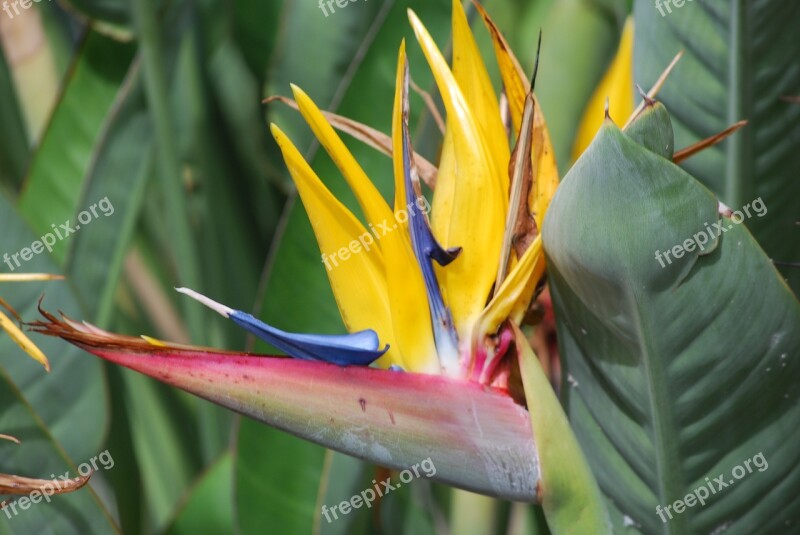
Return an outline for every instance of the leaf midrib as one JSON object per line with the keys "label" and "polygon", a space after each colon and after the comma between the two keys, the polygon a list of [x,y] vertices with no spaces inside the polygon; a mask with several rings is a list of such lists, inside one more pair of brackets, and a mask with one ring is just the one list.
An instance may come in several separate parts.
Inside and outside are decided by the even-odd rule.
{"label": "leaf midrib", "polygon": [[[683,496],[683,483],[678,475],[682,473],[680,458],[677,446],[675,428],[664,360],[654,348],[650,334],[655,330],[644,325],[645,314],[641,311],[636,292],[629,286],[630,306],[635,322],[643,372],[648,386],[647,391],[651,419],[658,485],[659,506],[669,506]],[[688,532],[687,515],[675,514],[664,525],[664,534],[679,534]]]}
{"label": "leaf midrib", "polygon": [[[728,59],[728,85],[730,89],[727,107],[727,124],[733,124],[742,119],[751,119],[753,115],[752,81],[754,75],[752,67],[752,56],[747,40],[749,33],[749,20],[745,0],[733,0],[731,7]],[[753,157],[752,128],[745,128],[729,139],[726,148],[725,202],[734,209],[742,206],[755,196],[755,188],[753,182]]]}

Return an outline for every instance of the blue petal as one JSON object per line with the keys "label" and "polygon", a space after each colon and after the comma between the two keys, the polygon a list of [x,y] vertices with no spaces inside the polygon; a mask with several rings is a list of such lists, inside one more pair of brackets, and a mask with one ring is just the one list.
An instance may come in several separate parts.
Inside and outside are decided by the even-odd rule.
{"label": "blue petal", "polygon": [[230,308],[188,288],[176,288],[176,290],[198,301],[223,316],[229,318],[242,327],[273,346],[285,352],[292,357],[307,360],[321,361],[339,365],[350,365],[369,366],[389,349],[388,345],[381,349],[377,333],[372,330],[365,330],[346,335],[321,335],[288,333],[270,326],[247,313]]}
{"label": "blue petal", "polygon": [[408,65],[406,61],[404,79],[402,111],[402,140],[404,179],[407,205],[410,209],[409,229],[412,247],[423,274],[433,323],[433,328],[437,352],[443,360],[451,361],[458,356],[458,339],[454,326],[451,313],[444,303],[433,265],[433,260],[443,267],[456,259],[461,248],[446,249],[440,245],[432,233],[427,216],[420,208],[420,204],[425,205],[415,167],[408,127],[409,106],[408,101]]}
{"label": "blue petal", "polygon": [[251,315],[241,311],[235,310],[229,316],[234,322],[268,343],[294,357],[306,360],[316,360],[341,365],[351,365],[368,366],[385,353],[389,349],[388,345],[381,349],[377,333],[372,330],[365,330],[345,335],[322,335],[289,333],[270,326]]}

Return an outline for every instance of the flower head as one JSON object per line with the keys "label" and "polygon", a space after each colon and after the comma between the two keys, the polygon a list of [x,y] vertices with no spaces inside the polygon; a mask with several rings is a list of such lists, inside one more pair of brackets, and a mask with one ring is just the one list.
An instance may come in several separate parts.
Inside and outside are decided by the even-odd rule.
{"label": "flower head", "polygon": [[[508,349],[527,344],[518,327],[532,301],[545,268],[539,231],[548,205],[559,181],[546,124],[530,85],[499,31],[479,6],[493,40],[506,98],[501,100],[493,88],[459,0],[453,2],[453,62],[450,66],[416,15],[409,11],[410,21],[438,87],[446,113],[441,152],[436,167],[414,152],[409,131],[409,71],[404,42],[398,52],[391,136],[321,110],[304,91],[292,85],[297,108],[354,193],[363,219],[355,215],[326,187],[279,125],[270,126],[310,219],[336,302],[349,334],[323,335],[288,333],[191,290],[178,289],[295,358],[272,358],[118,335],[42,311],[46,320],[32,324],[37,331],[60,337],[104,359],[138,371],[309,440],[391,468],[404,468],[421,458],[431,457],[437,468],[436,479],[458,487],[515,500],[541,500],[538,444],[533,440],[530,416],[519,396],[510,396],[509,376],[525,352]],[[348,149],[336,130],[354,132],[391,157],[395,197],[387,202]],[[564,416],[553,394],[549,408],[536,414]]]}
{"label": "flower head", "polygon": [[508,373],[500,364],[507,345],[501,332],[506,321],[519,323],[532,299],[544,267],[539,231],[549,199],[559,181],[544,119],[516,61],[495,26],[485,17],[495,42],[512,124],[504,124],[502,104],[493,87],[459,0],[453,2],[453,62],[450,66],[413,10],[409,12],[410,22],[436,81],[447,114],[442,147],[431,200],[424,196],[409,133],[409,76],[404,42],[399,49],[390,147],[394,174],[394,199],[387,203],[323,113],[302,89],[292,86],[297,108],[354,193],[366,224],[334,197],[278,125],[270,126],[310,219],[342,318],[351,336],[315,338],[312,352],[296,348],[301,336],[282,333],[241,312],[223,308],[196,294],[191,294],[296,357],[335,361],[323,355],[325,347],[335,347],[338,363],[364,364],[376,358],[381,367],[396,366],[410,372],[440,374],[504,386]]}

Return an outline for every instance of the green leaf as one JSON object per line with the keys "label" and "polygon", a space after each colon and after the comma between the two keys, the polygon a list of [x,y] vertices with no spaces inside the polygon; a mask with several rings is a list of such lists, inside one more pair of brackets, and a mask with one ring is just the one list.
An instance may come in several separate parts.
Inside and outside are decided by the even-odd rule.
{"label": "green leaf", "polygon": [[[281,209],[282,199],[266,180],[264,156],[266,143],[264,127],[259,118],[257,85],[242,64],[242,58],[228,40],[222,41],[211,58],[203,58],[197,35],[189,33],[182,42],[176,66],[171,109],[175,117],[176,143],[179,147],[182,172],[194,186],[187,195],[197,251],[201,258],[200,268],[206,292],[225,302],[236,303],[243,308],[250,307],[258,286],[262,262],[268,251],[269,237],[274,229]],[[236,98],[243,103],[233,118],[217,112],[219,101],[214,98],[215,76],[242,84],[234,90],[227,87],[229,98]],[[208,335],[216,330],[204,327],[206,340],[218,345],[234,339],[237,347],[242,347],[246,334],[234,325],[216,322],[224,335],[213,339]],[[238,131],[226,130],[225,120],[236,121],[238,126],[249,126]],[[236,264],[237,277],[231,277],[232,261]],[[184,299],[182,305],[196,307]],[[250,139],[238,141],[237,136]]]}
{"label": "green leaf", "polygon": [[[66,348],[56,341],[37,337],[33,339],[46,355],[51,355],[52,373],[45,374],[40,366],[27,357],[3,332],[0,336],[0,353],[3,357],[0,364],[23,392],[27,400],[69,455],[76,459],[89,458],[97,453],[107,422],[105,379],[98,363],[89,361],[78,351]],[[43,282],[0,283],[0,295],[27,321],[39,317],[36,308],[38,299],[46,292],[45,304],[75,314],[80,314],[77,300],[66,281]],[[0,195],[0,226],[3,230],[0,240],[0,251],[12,255],[30,245],[37,239],[24,224],[4,196]],[[44,251],[24,263],[14,272],[34,272],[59,273]],[[8,264],[2,264],[5,273]]]}
{"label": "green leaf", "polygon": [[453,489],[452,493],[451,520],[451,528],[453,532],[465,535],[481,535],[498,532],[497,526],[499,514],[500,501],[483,495],[472,493],[458,489]]}
{"label": "green leaf", "polygon": [[150,530],[161,530],[167,525],[184,492],[189,488],[196,472],[201,468],[198,449],[191,446],[198,443],[195,427],[195,418],[177,401],[178,394],[134,373],[125,372],[126,405],[133,431],[133,442],[138,464],[141,468],[143,491],[147,497],[151,522]]}
{"label": "green leaf", "polygon": [[[42,234],[52,231],[67,220],[71,220],[74,227],[82,185],[93,164],[95,140],[102,136],[108,122],[108,116],[127,71],[133,55],[133,48],[119,43],[90,30],[69,72],[66,84],[40,145],[34,154],[24,191],[19,202],[20,211],[36,232]],[[58,240],[53,250],[53,256],[59,264],[63,264],[67,249],[67,241]]]}
{"label": "green leaf", "polygon": [[237,517],[243,534],[263,533],[265,528],[271,531],[290,533],[312,533],[314,527],[324,520],[316,506],[317,493],[324,464],[324,449],[286,434],[259,424],[244,425],[247,420],[243,420],[238,439],[238,457],[236,478],[237,496]]}
{"label": "green leaf", "polygon": [[[795,410],[800,388],[796,380],[800,365],[800,305],[746,228],[718,215],[715,195],[666,158],[645,148],[607,121],[594,141],[562,181],[545,219],[543,234],[563,362],[563,396],[570,419],[602,489],[609,500],[617,530],[629,525],[644,533],[710,533],[724,528],[726,533],[785,533],[800,514],[796,490],[800,481],[800,451],[794,446],[800,435],[800,411]],[[722,474],[724,481],[738,479],[734,471],[749,462],[752,470],[728,488],[715,489],[704,501],[677,513],[674,505]],[[657,105],[639,118],[655,129],[664,118]],[[754,470],[752,459],[762,454],[770,469]],[[707,234],[716,223],[725,226],[720,236]],[[663,511],[672,506],[672,519]]]}
{"label": "green leaf", "polygon": [[133,234],[143,198],[146,183],[153,170],[153,148],[151,142],[152,128],[146,112],[138,63],[131,70],[117,97],[117,101],[108,119],[108,125],[100,139],[92,142],[91,149],[94,162],[84,179],[77,205],[78,210],[89,210],[91,206],[103,202],[106,211],[96,211],[100,216],[89,225],[84,225],[68,244],[67,265],[68,276],[83,298],[84,308],[92,322],[103,328],[108,327],[115,295],[123,265],[123,260]]}
{"label": "green leaf", "polygon": [[[76,351],[56,341],[34,336],[33,340],[50,357],[52,370],[48,375],[2,333],[0,337],[0,374],[3,383],[0,387],[0,429],[5,433],[15,435],[24,441],[22,447],[4,442],[0,447],[11,448],[0,457],[0,472],[46,477],[59,469],[61,474],[99,454],[108,419],[106,383],[101,367]],[[16,309],[25,320],[32,320],[37,316],[36,303],[43,292],[47,292],[46,304],[79,315],[77,300],[66,282],[56,281],[45,283],[0,283],[0,296]],[[66,520],[74,509],[67,504],[84,504],[90,525],[106,527],[97,532],[112,532],[110,520],[97,514],[98,504],[91,505],[85,498],[68,498],[63,507],[53,510],[39,504],[40,512],[34,512],[9,520],[0,515],[0,532],[7,528],[16,534],[43,531],[48,522],[64,527],[63,533],[73,533]],[[6,198],[0,194],[0,250],[11,257],[25,247],[29,247],[36,239]],[[44,252],[34,256],[13,271],[20,272],[59,272]],[[2,264],[5,272],[8,264]]]}
{"label": "green leaf", "polygon": [[[682,7],[664,7],[664,17],[650,0],[637,0],[635,12],[636,31],[634,52],[635,78],[644,87],[649,87],[677,52],[684,49],[684,55],[659,95],[672,114],[677,148],[683,148],[720,131],[744,118],[750,123],[726,141],[686,161],[683,167],[718,195],[725,204],[736,211],[760,197],[769,211],[764,217],[751,217],[745,222],[769,257],[776,261],[800,263],[800,238],[797,203],[800,192],[797,170],[800,166],[800,139],[796,133],[800,119],[800,105],[783,101],[782,97],[797,94],[800,86],[800,65],[797,60],[800,47],[793,33],[800,19],[800,3],[760,0],[716,0],[688,2]],[[800,269],[778,266],[796,294],[800,294]]]}
{"label": "green leaf", "polygon": [[179,514],[174,523],[167,532],[168,535],[192,535],[198,533],[234,533],[234,520],[232,503],[233,497],[233,460],[230,452],[226,452],[214,463],[204,471],[193,486],[186,502],[180,510]]}
{"label": "green leaf", "polygon": [[17,99],[16,90],[10,69],[4,52],[0,49],[0,94],[5,95],[0,101],[0,137],[3,141],[0,145],[0,184],[17,188],[22,182],[30,153],[27,130],[23,117],[22,110]]}
{"label": "green leaf", "polygon": [[[59,480],[59,476],[78,477],[80,465],[101,452],[94,451],[90,457],[70,458],[33,408],[27,403],[25,394],[17,388],[10,376],[0,367],[0,428],[4,433],[12,434],[22,442],[18,445],[4,440],[0,445],[0,472],[39,478]],[[13,503],[0,512],[0,534],[56,533],[70,535],[121,533],[92,487],[91,481],[86,487],[72,493],[52,496],[35,503],[28,502],[23,510],[24,503]],[[64,420],[63,424],[69,427],[71,422]],[[12,497],[11,502],[22,497]],[[98,472],[93,478],[102,477]]]}
{"label": "green leaf", "polygon": [[[142,0],[132,4],[132,12],[137,32],[137,39],[142,65],[142,73],[149,114],[153,125],[153,135],[156,145],[156,162],[160,177],[159,184],[164,204],[164,221],[169,227],[173,238],[170,242],[170,249],[161,252],[174,263],[178,284],[198,288],[201,278],[201,267],[198,246],[192,236],[178,145],[176,122],[170,111],[170,100],[168,67],[175,68],[173,53],[178,57],[176,63],[180,61],[182,54],[193,54],[196,39],[197,25],[190,25],[184,32],[170,32],[167,36],[160,24],[158,0]],[[189,332],[196,341],[203,342],[206,334],[203,324],[203,312],[184,305],[183,312]],[[177,19],[167,19],[176,23],[182,13],[172,13]]]}
{"label": "green leaf", "polygon": [[268,61],[272,55],[275,43],[280,42],[279,31],[281,21],[281,12],[288,17],[288,13],[284,8],[285,2],[264,2],[260,0],[239,0],[234,2],[233,25],[234,23],[233,34],[253,75],[262,81],[267,75]]}
{"label": "green leaf", "polygon": [[[521,377],[524,388],[537,450],[537,462],[542,476],[537,486],[537,497],[541,504],[550,531],[555,535],[569,534],[580,535],[586,533],[601,534],[610,532],[609,518],[596,481],[560,403],[536,356],[521,331],[515,327],[515,341]],[[592,445],[583,443],[584,450],[588,450]]]}
{"label": "green leaf", "polygon": [[137,462],[132,437],[133,431],[127,408],[124,402],[125,396],[124,376],[125,370],[109,365],[107,369],[110,395],[111,424],[106,446],[114,453],[117,463],[114,470],[108,473],[109,482],[112,487],[117,504],[117,514],[121,529],[125,533],[143,533],[142,526],[145,520],[143,513],[143,505],[146,499],[142,494],[141,473]]}

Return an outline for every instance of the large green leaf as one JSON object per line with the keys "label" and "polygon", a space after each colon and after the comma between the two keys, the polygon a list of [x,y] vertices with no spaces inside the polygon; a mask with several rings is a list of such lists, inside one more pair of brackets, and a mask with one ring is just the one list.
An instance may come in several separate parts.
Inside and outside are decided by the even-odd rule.
{"label": "large green leaf", "polygon": [[[663,139],[670,126],[664,108],[650,108],[629,134],[659,151],[653,153],[608,122],[564,179],[553,200],[542,228],[564,366],[563,396],[570,419],[619,526],[626,525],[646,533],[709,533],[724,529],[730,534],[785,533],[800,519],[800,448],[800,411],[796,410],[800,387],[800,305],[745,226],[719,215],[714,195],[671,161],[670,144]],[[674,505],[696,490],[705,497],[705,506],[696,502],[681,512]],[[726,231],[708,240],[708,231],[717,223]],[[728,489],[710,481],[720,476]],[[672,520],[663,510],[670,505]],[[764,462],[752,460],[762,454]]]}
{"label": "large green leaf", "polygon": [[[84,226],[68,245],[67,270],[83,301],[85,309],[92,322],[102,327],[108,327],[115,293],[122,269],[124,255],[128,247],[138,217],[146,182],[152,171],[153,149],[151,143],[151,126],[146,113],[138,61],[130,71],[127,79],[118,93],[117,102],[108,119],[108,126],[99,140],[85,140],[90,145],[85,149],[92,152],[94,163],[83,181],[76,208],[88,211],[92,205],[102,202],[106,209],[94,224]],[[77,140],[72,147],[80,146]]]}
{"label": "large green leaf", "polygon": [[[683,166],[735,210],[761,197],[769,211],[764,217],[750,218],[747,224],[770,258],[783,262],[800,262],[800,234],[798,230],[800,185],[796,175],[800,164],[800,137],[797,126],[800,122],[800,105],[784,101],[782,97],[798,94],[800,86],[800,46],[795,31],[800,21],[800,3],[791,1],[757,0],[710,0],[687,3],[682,7],[663,8],[664,17],[650,0],[637,0],[636,5],[635,77],[645,88],[650,85],[673,56],[682,49],[686,52],[659,96],[673,116],[677,148],[687,146],[716,133],[744,118],[749,121],[748,126],[723,143],[687,161]],[[779,267],[796,294],[800,294],[800,268]]]}
{"label": "large green leaf", "polygon": [[[76,210],[84,179],[93,164],[95,140],[102,136],[108,122],[108,117],[133,55],[133,48],[116,42],[90,29],[71,67],[60,98],[40,145],[34,155],[19,204],[21,213],[38,233],[50,232],[69,218],[75,226]],[[67,249],[67,241],[57,241],[53,249],[53,255],[59,263],[63,263]]]}
{"label": "large green leaf", "polygon": [[187,501],[181,508],[177,517],[167,533],[171,535],[206,533],[234,533],[233,509],[230,502],[233,498],[233,460],[230,452],[226,452],[223,456],[209,467],[194,484]]}
{"label": "large green leaf", "polygon": [[[52,371],[48,375],[2,333],[0,337],[1,403],[0,428],[3,432],[16,435],[24,441],[24,448],[3,442],[2,448],[11,448],[1,457],[0,472],[48,477],[50,473],[60,469],[60,473],[86,461],[100,452],[101,442],[107,423],[105,380],[100,366],[74,350],[54,341],[36,337],[36,341],[51,360]],[[36,302],[42,292],[47,291],[46,304],[79,314],[77,300],[66,282],[0,284],[0,296],[16,308],[25,320],[36,317]],[[25,247],[30,247],[36,239],[4,196],[0,195],[0,251],[12,256]],[[63,533],[69,533],[66,518],[54,518],[69,513],[70,506],[42,514],[32,512],[26,516],[28,520],[18,521],[20,517],[10,520],[0,514],[0,532],[30,533],[45,530],[47,520],[64,527]],[[14,272],[58,272],[57,268],[44,252],[33,257]],[[111,531],[109,521],[93,514],[86,517],[90,523],[99,522]],[[82,498],[66,503],[84,503],[89,510],[97,511],[98,505],[91,505]],[[73,529],[80,533],[79,522]],[[8,271],[6,264],[2,264],[4,273]]]}
{"label": "large green leaf", "polygon": [[[73,478],[78,476],[80,465],[90,460],[90,456],[79,460],[69,457],[36,412],[26,401],[26,395],[16,387],[10,376],[0,367],[0,428],[5,433],[12,434],[23,442],[19,445],[4,441],[0,445],[0,472],[47,479],[62,476]],[[90,484],[71,494],[53,496],[36,503],[17,503],[4,509],[0,515],[0,534],[56,533],[65,535],[102,534],[121,533]],[[114,467],[109,463],[102,465],[96,461],[100,470],[104,466]],[[94,451],[92,457],[102,452]],[[115,454],[109,450],[112,460]],[[66,427],[71,424],[65,420]]]}
{"label": "large green leaf", "polygon": [[314,525],[318,525],[322,518],[316,505],[320,476],[324,465],[324,449],[276,430],[242,420],[242,424],[238,439],[238,459],[236,471],[237,513],[242,533],[249,534],[262,533],[266,530],[290,533],[311,533]]}
{"label": "large green leaf", "polygon": [[[107,422],[105,380],[100,366],[90,361],[78,352],[50,340],[37,337],[36,342],[46,354],[51,356],[52,373],[43,375],[41,367],[26,356],[3,334],[0,338],[0,354],[3,358],[0,364],[23,392],[28,402],[44,421],[49,430],[73,458],[79,459],[96,454]],[[54,281],[47,283],[0,283],[0,295],[19,312],[23,319],[30,320],[37,316],[36,308],[37,300],[46,290],[46,305],[80,314],[76,299],[67,282]],[[0,251],[12,255],[33,243],[37,239],[24,224],[14,209],[4,197],[0,195]],[[40,272],[59,273],[56,267],[43,251],[14,272]],[[2,264],[4,273],[8,271],[6,264]]]}

